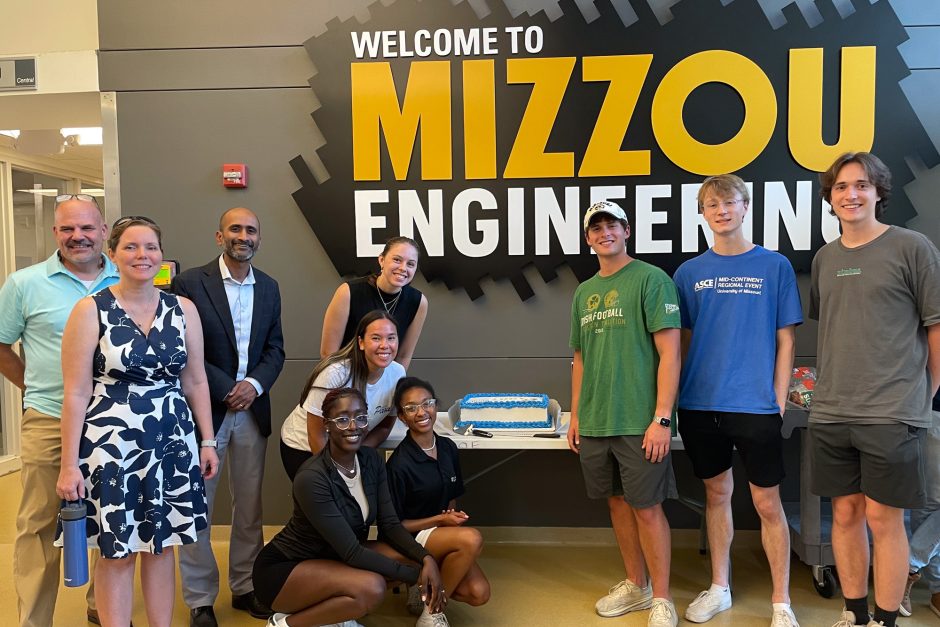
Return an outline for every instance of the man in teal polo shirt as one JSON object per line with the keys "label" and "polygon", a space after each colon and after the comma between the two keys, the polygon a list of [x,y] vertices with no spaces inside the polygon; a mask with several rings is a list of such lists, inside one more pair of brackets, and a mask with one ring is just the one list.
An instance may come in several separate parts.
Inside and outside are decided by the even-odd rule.
{"label": "man in teal polo shirt", "polygon": [[[60,419],[63,391],[61,360],[61,338],[67,319],[78,300],[117,282],[117,269],[101,252],[107,229],[94,197],[83,195],[57,196],[53,228],[58,250],[45,261],[13,273],[0,289],[0,373],[25,392],[21,432],[21,478],[23,493],[17,517],[13,564],[19,621],[23,627],[47,627],[52,624],[60,573],[60,549],[54,547],[53,542],[60,503],[55,490],[60,464],[61,448]],[[97,617],[90,585],[89,590],[89,617]],[[11,345],[22,340],[25,363]]]}

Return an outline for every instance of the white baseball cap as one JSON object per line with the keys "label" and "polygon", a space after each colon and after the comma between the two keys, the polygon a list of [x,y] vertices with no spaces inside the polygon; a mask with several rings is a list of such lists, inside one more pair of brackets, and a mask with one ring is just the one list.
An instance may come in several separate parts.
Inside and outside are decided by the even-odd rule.
{"label": "white baseball cap", "polygon": [[623,220],[629,223],[628,219],[623,209],[617,204],[607,200],[596,202],[588,208],[583,221],[583,227],[585,231],[588,229],[591,218],[598,213],[605,213],[619,220]]}

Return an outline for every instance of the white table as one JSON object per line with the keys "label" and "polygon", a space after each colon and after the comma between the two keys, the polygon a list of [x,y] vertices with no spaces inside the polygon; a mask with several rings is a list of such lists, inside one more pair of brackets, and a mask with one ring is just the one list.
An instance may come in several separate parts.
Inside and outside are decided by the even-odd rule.
{"label": "white table", "polygon": [[[560,436],[555,438],[501,434],[496,430],[487,430],[494,434],[492,438],[469,435],[459,435],[453,431],[450,417],[447,411],[438,411],[435,426],[435,433],[449,438],[462,450],[500,450],[511,451],[511,453],[466,479],[465,483],[475,480],[530,450],[568,450],[567,435],[571,412],[561,412],[559,425],[555,432]],[[391,450],[397,447],[403,438],[407,430],[401,421],[397,421],[395,426],[389,436],[380,448]],[[672,438],[671,450],[683,450],[682,440],[678,435]]]}

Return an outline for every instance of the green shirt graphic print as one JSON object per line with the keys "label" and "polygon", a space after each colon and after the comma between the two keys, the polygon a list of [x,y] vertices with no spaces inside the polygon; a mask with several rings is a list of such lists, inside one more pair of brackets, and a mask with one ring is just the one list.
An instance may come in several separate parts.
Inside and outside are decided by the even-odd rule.
{"label": "green shirt graphic print", "polygon": [[642,435],[651,423],[655,409],[658,356],[652,337],[653,333],[662,329],[677,328],[681,326],[677,291],[671,279],[661,269],[639,260],[634,260],[612,275],[603,277],[598,274],[581,284],[576,290],[572,306],[570,346],[581,353],[584,368],[578,409],[579,433],[584,436],[595,437],[626,435]]}

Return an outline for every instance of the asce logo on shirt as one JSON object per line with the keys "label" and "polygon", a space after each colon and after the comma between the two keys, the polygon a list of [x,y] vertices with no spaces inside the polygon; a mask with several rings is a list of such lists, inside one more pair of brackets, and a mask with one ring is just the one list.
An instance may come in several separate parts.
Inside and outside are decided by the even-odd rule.
{"label": "asce logo on shirt", "polygon": [[707,279],[696,282],[694,285],[694,291],[699,291],[705,289],[713,289],[715,285],[714,279]]}

